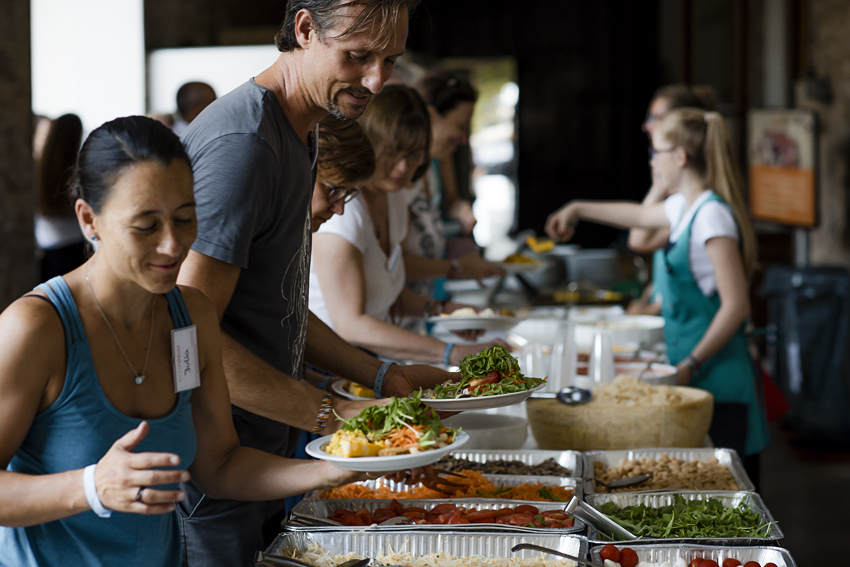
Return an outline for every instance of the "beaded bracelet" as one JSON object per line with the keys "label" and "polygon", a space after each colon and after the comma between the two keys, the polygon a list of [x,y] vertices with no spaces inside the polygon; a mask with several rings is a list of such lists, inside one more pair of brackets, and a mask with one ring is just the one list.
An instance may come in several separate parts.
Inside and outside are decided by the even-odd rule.
{"label": "beaded bracelet", "polygon": [[326,392],[322,399],[314,428],[312,430],[313,433],[320,434],[323,432],[326,426],[332,412],[332,406],[333,398],[332,394]]}

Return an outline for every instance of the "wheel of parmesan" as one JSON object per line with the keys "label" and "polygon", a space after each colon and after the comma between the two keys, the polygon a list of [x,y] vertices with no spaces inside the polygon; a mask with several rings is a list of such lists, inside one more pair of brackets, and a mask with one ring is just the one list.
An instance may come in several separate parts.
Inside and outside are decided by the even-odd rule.
{"label": "wheel of parmesan", "polygon": [[533,435],[542,450],[613,450],[660,447],[698,447],[702,445],[710,425],[713,408],[713,394],[701,389],[676,386],[652,386],[628,377],[617,377],[613,383],[595,388],[593,401],[583,405],[566,405],[556,399],[527,399],[527,412]]}

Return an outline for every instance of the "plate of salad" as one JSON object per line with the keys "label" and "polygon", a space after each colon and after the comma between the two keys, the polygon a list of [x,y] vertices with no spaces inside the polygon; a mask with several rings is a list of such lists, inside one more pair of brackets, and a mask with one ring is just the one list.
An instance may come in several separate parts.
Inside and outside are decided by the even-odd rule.
{"label": "plate of salad", "polygon": [[441,422],[435,410],[420,401],[419,392],[415,392],[410,398],[391,398],[390,404],[367,407],[356,416],[343,420],[342,426],[336,433],[315,440],[307,445],[306,452],[312,457],[330,461],[347,470],[366,472],[386,472],[424,466],[435,462],[462,445],[469,439],[468,434],[446,426]]}
{"label": "plate of salad", "polygon": [[476,354],[469,354],[461,362],[460,367],[461,381],[449,381],[421,392],[421,400],[433,408],[439,410],[456,411],[497,408],[522,402],[534,392],[545,387],[547,378],[526,377],[520,371],[518,361],[502,345],[495,345]]}

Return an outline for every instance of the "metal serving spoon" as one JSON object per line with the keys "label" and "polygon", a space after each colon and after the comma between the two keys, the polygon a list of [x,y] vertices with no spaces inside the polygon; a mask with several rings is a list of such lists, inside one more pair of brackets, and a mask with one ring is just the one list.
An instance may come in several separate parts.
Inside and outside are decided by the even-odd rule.
{"label": "metal serving spoon", "polygon": [[609,489],[621,488],[641,484],[651,479],[653,475],[649,474],[643,474],[634,476],[623,478],[607,483],[601,481],[597,479],[594,479],[596,483],[601,485]]}
{"label": "metal serving spoon", "polygon": [[592,394],[591,390],[574,386],[568,386],[561,389],[558,393],[546,392],[536,392],[530,396],[533,399],[557,399],[563,403],[569,405],[579,405],[589,403],[592,399]]}
{"label": "metal serving spoon", "polygon": [[512,553],[525,549],[539,551],[541,552],[559,556],[593,567],[603,567],[603,565],[589,560],[582,559],[577,557],[557,550],[534,544],[526,543],[521,543],[514,545],[511,549]]}

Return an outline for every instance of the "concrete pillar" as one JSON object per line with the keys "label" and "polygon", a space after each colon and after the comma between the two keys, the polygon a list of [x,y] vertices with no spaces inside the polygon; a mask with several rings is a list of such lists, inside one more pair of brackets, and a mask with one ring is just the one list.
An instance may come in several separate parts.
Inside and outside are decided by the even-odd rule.
{"label": "concrete pillar", "polygon": [[37,276],[33,223],[35,201],[33,188],[31,90],[30,35],[30,0],[4,0],[0,9],[0,199],[0,309],[4,309],[12,301],[33,287]]}

